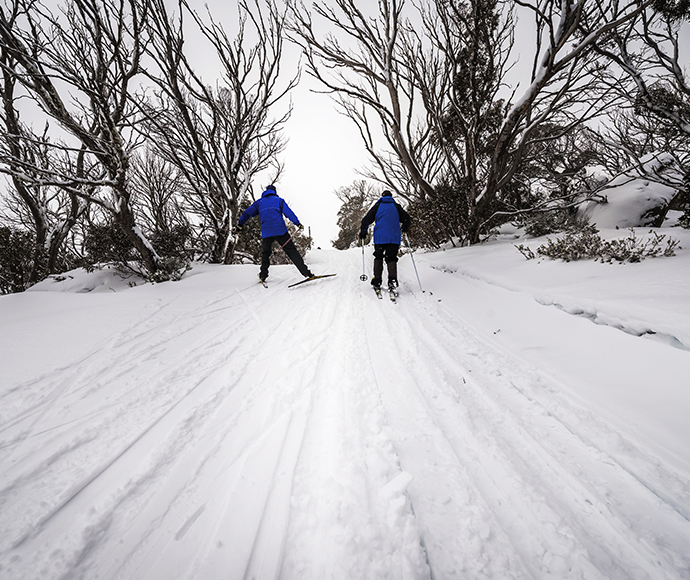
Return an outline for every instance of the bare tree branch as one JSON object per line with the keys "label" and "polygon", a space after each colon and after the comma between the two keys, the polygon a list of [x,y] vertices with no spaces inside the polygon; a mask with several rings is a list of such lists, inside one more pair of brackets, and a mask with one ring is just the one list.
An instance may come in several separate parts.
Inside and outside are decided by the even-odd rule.
{"label": "bare tree branch", "polygon": [[[343,110],[358,126],[362,135],[368,138],[367,149],[380,170],[385,166],[390,177],[395,169],[386,160],[386,154],[373,146],[371,126],[366,113],[361,113],[355,103],[360,103],[377,114],[384,139],[392,151],[401,161],[405,171],[422,196],[433,196],[434,191],[425,171],[425,159],[419,155],[418,139],[422,138],[415,125],[415,100],[419,95],[409,76],[403,71],[402,36],[406,34],[403,16],[405,0],[378,0],[376,16],[367,16],[353,0],[337,0],[335,4],[315,3],[312,8],[315,14],[342,36],[342,43],[332,34],[321,35],[316,33],[311,13],[302,3],[290,2],[291,17],[290,30],[292,38],[303,47],[306,55],[308,71],[336,96]],[[392,184],[407,181],[403,176],[393,175]],[[406,191],[408,198],[412,192]]]}
{"label": "bare tree branch", "polygon": [[[234,39],[228,36],[222,26],[209,15],[205,19],[192,9],[186,0],[179,0],[177,16],[169,15],[164,0],[152,0],[149,54],[157,66],[147,74],[157,87],[152,100],[139,104],[147,119],[146,130],[155,136],[154,147],[157,152],[180,170],[189,186],[188,205],[209,224],[215,238],[211,261],[230,263],[233,251],[231,231],[237,219],[240,202],[250,191],[252,181],[261,171],[272,170],[277,181],[282,168],[277,158],[286,145],[281,131],[291,112],[291,105],[277,118],[270,117],[298,82],[298,74],[283,82],[282,65],[285,17],[271,0],[262,5],[256,0],[250,5],[244,0],[239,1],[239,29]],[[204,83],[183,51],[185,16],[189,16],[214,51],[221,65],[222,77],[213,88]],[[248,39],[252,34],[257,38],[253,43]]]}
{"label": "bare tree branch", "polygon": [[[42,177],[48,177],[47,171],[53,171],[53,181],[88,186],[78,189],[80,194],[105,207],[137,250],[148,272],[153,273],[158,269],[158,256],[136,223],[127,182],[131,152],[137,144],[131,129],[138,121],[131,100],[132,82],[141,72],[142,43],[141,26],[146,17],[146,9],[133,0],[69,0],[59,14],[54,14],[39,0],[12,0],[12,11],[0,7],[0,44],[11,58],[19,81],[47,116],[55,120],[69,136],[79,142],[81,160],[76,164],[82,168],[97,162],[102,168],[106,179],[98,178],[93,181],[94,173],[61,174],[61,169],[46,168]],[[95,195],[105,185],[111,194],[109,199]],[[21,13],[22,19],[13,18],[12,13]],[[85,156],[94,160],[86,163]]]}

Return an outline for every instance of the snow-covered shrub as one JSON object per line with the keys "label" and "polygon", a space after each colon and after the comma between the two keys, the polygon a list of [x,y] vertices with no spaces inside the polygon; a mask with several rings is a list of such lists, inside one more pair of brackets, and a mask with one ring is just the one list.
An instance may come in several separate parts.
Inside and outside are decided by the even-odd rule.
{"label": "snow-covered shrub", "polygon": [[84,240],[84,267],[91,272],[98,264],[109,263],[118,264],[126,264],[135,259],[135,253],[133,245],[117,224],[111,223],[107,224],[91,224],[86,230]]}
{"label": "snow-covered shrub", "polygon": [[561,238],[552,239],[548,238],[546,242],[537,248],[537,254],[554,259],[562,259],[565,261],[569,261],[585,259],[596,259],[601,256],[601,250],[603,241],[599,235],[596,227],[590,225],[582,229],[565,233]]}
{"label": "snow-covered shrub", "polygon": [[532,237],[540,237],[545,235],[567,231],[582,230],[587,224],[587,219],[579,217],[576,213],[563,209],[557,209],[552,211],[536,213],[525,218],[524,226],[526,234]]}
{"label": "snow-covered shrub", "polygon": [[190,239],[192,233],[191,228],[187,225],[176,225],[171,228],[163,231],[157,231],[152,234],[151,238],[151,242],[158,255],[164,257],[182,257],[187,255],[187,245]]}
{"label": "snow-covered shrub", "polygon": [[158,263],[158,267],[156,271],[146,277],[147,280],[155,283],[169,281],[179,281],[182,277],[191,267],[190,261],[184,257],[176,256],[168,256],[160,259]]}
{"label": "snow-covered shrub", "polygon": [[190,261],[186,254],[184,246],[191,233],[188,229],[178,225],[164,234],[159,233],[152,236],[154,247],[160,258],[157,263],[157,268],[155,272],[149,274],[132,244],[117,224],[92,225],[87,229],[84,241],[85,256],[82,264],[87,271],[92,271],[101,264],[113,264],[120,272],[128,274],[135,273],[152,282],[161,282],[171,280],[179,280],[190,267]]}
{"label": "snow-covered shrub", "polygon": [[31,233],[13,228],[5,227],[0,227],[0,294],[6,294],[24,291],[30,284],[30,275],[33,264],[34,250],[34,240]]}
{"label": "snow-covered shrub", "polygon": [[669,257],[675,255],[675,250],[679,244],[678,240],[672,239],[666,240],[666,236],[650,230],[648,238],[638,238],[632,228],[630,237],[608,241],[602,239],[595,226],[588,226],[580,230],[569,232],[560,238],[550,239],[536,249],[536,254],[529,247],[522,245],[515,246],[527,259],[533,259],[538,255],[553,259],[561,259],[567,262],[576,260],[589,259],[609,263],[614,261],[621,262],[639,262],[646,258],[658,257],[662,256]]}
{"label": "snow-covered shrub", "polygon": [[454,238],[466,239],[468,223],[467,195],[462,191],[462,187],[456,188],[443,185],[436,188],[437,195],[433,198],[417,199],[410,203],[407,210],[410,215],[412,224],[409,234],[411,244],[416,247],[428,247],[437,248],[450,241],[454,243]]}
{"label": "snow-covered shrub", "polygon": [[665,256],[663,257],[670,257],[675,255],[675,248],[679,246],[679,241],[672,238],[666,240],[666,236],[650,230],[650,237],[643,239],[637,238],[632,227],[630,237],[613,240],[604,243],[601,261],[610,262],[614,261],[639,262],[646,258]]}

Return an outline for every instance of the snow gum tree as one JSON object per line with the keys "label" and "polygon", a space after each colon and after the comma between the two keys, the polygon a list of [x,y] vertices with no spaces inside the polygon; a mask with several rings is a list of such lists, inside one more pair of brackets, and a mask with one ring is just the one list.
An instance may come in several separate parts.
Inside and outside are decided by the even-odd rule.
{"label": "snow gum tree", "polygon": [[184,204],[184,193],[187,186],[178,169],[163,158],[155,154],[149,148],[143,154],[133,157],[131,182],[138,219],[150,236],[153,246],[161,256],[169,258],[179,258],[181,262],[188,261],[196,255],[196,248],[189,246],[192,230],[188,213]]}
{"label": "snow gum tree", "polygon": [[434,174],[434,154],[428,149],[430,132],[415,116],[421,105],[419,91],[405,67],[403,50],[406,32],[405,0],[380,0],[366,4],[352,0],[338,0],[334,2],[314,2],[310,10],[302,2],[290,2],[290,28],[293,39],[303,47],[307,62],[307,70],[333,94],[342,110],[357,126],[375,168],[366,176],[385,183],[387,187],[410,201],[415,195],[433,196],[434,190],[430,177]]}
{"label": "snow gum tree", "polygon": [[337,239],[331,242],[334,248],[340,250],[348,249],[357,243],[359,236],[361,221],[366,213],[379,196],[378,188],[364,180],[357,180],[350,185],[336,189],[335,194],[341,202],[341,206],[338,212],[337,224],[339,228],[339,233]]}
{"label": "snow gum tree", "polygon": [[[611,74],[607,79],[620,95],[625,106],[609,112],[607,122],[601,134],[610,151],[608,168],[613,175],[636,166],[640,174],[677,189],[690,205],[690,83],[687,70],[688,48],[681,43],[690,33],[690,3],[686,1],[658,0],[645,5],[638,18],[596,43],[597,52],[611,62],[615,77]],[[659,162],[655,165],[663,169],[650,174],[643,169],[649,165],[650,156],[656,156]]]}
{"label": "snow gum tree", "polygon": [[[423,98],[427,121],[435,145],[443,159],[436,177],[436,199],[423,200],[418,208],[411,208],[412,213],[425,212],[435,216],[436,228],[443,238],[467,237],[473,223],[484,218],[487,211],[478,214],[477,205],[490,171],[494,146],[508,105],[501,94],[514,42],[515,17],[510,5],[497,0],[473,0],[468,2],[450,1],[435,1],[420,5],[424,37],[411,28],[409,38],[414,40],[406,46],[407,65]],[[443,213],[454,215],[454,219],[443,219]],[[429,230],[426,236],[429,242],[434,238]],[[451,211],[436,211],[441,208]]]}
{"label": "snow gum tree", "polygon": [[[537,2],[517,2],[524,12],[533,16],[535,25],[534,57],[530,84],[520,92],[516,90],[502,116],[500,126],[492,141],[490,154],[476,196],[470,199],[469,240],[476,243],[495,212],[493,205],[520,169],[524,157],[533,146],[557,139],[614,105],[617,96],[596,85],[599,65],[593,57],[595,41],[636,18],[641,10],[638,2],[595,2],[584,0],[573,2],[559,2],[551,0],[541,0]],[[551,127],[562,127],[560,131],[542,131],[546,123]]]}
{"label": "snow gum tree", "polygon": [[[28,273],[25,279],[26,285],[32,285],[48,275],[59,271],[64,265],[64,247],[66,238],[87,207],[86,201],[76,193],[85,190],[86,186],[82,184],[55,186],[47,184],[51,179],[50,168],[66,164],[66,160],[75,160],[78,169],[83,169],[84,150],[75,153],[59,144],[55,146],[48,138],[48,125],[41,136],[34,134],[31,128],[22,122],[18,105],[19,98],[16,63],[6,48],[0,46],[0,98],[2,102],[0,117],[3,129],[0,133],[0,170],[8,175],[11,185],[5,200],[4,222],[13,224],[21,230],[30,232],[33,248]],[[17,17],[17,12],[9,17]]]}
{"label": "snow gum tree", "polygon": [[[133,0],[69,0],[55,13],[38,0],[13,0],[10,7],[0,7],[0,43],[16,64],[17,78],[45,116],[55,121],[69,138],[77,142],[76,149],[83,149],[84,163],[94,169],[82,178],[89,189],[75,191],[103,208],[120,228],[140,256],[146,274],[153,275],[159,268],[159,257],[142,232],[135,218],[128,181],[131,154],[137,143],[132,127],[137,123],[137,112],[131,100],[135,81],[141,78],[142,39],[141,28],[146,16],[146,7]],[[53,184],[72,184],[81,177],[54,168],[52,179]]]}
{"label": "snow gum tree", "polygon": [[[177,13],[170,14],[164,0],[152,0],[148,4],[150,11],[147,54],[152,63],[147,74],[155,86],[152,98],[140,105],[146,117],[145,130],[153,139],[152,146],[155,152],[178,169],[186,184],[184,190],[187,209],[200,217],[203,230],[199,236],[211,239],[210,261],[214,263],[231,263],[234,251],[232,231],[237,221],[242,200],[251,193],[251,182],[260,173],[268,170],[276,181],[282,169],[277,158],[286,146],[281,129],[289,117],[292,107],[286,106],[282,115],[272,116],[297,82],[297,75],[284,82],[281,67],[285,34],[285,17],[271,0],[266,3],[239,1],[239,25],[235,37],[230,37],[221,25],[211,18],[205,20],[193,10],[186,0],[179,1]],[[206,84],[184,49],[186,18],[190,18],[192,26],[208,43],[220,66],[221,74],[214,87]]]}
{"label": "snow gum tree", "polygon": [[[292,32],[305,51],[310,72],[335,96],[346,115],[356,123],[373,161],[374,176],[411,201],[427,202],[442,193],[464,199],[453,207],[464,208],[463,236],[473,244],[480,240],[512,191],[530,154],[601,114],[620,98],[604,83],[600,85],[600,65],[593,50],[597,41],[637,18],[645,6],[643,2],[545,0],[509,2],[502,0],[423,0],[407,3],[403,0],[379,0],[369,13],[352,0],[339,0],[334,3],[315,3],[311,12],[300,3],[292,3]],[[507,75],[518,59],[517,50],[533,52],[532,69],[522,74],[529,82],[511,87]],[[533,43],[525,48],[524,33],[519,49],[514,45],[516,25],[532,20]],[[318,34],[321,25],[329,28],[327,33]],[[382,134],[384,146],[375,145]]]}
{"label": "snow gum tree", "polygon": [[617,30],[612,43],[617,51],[607,50],[607,45],[601,43],[602,51],[620,67],[634,84],[636,112],[647,111],[667,126],[671,126],[690,138],[690,82],[686,65],[688,57],[687,53],[683,54],[680,39],[690,32],[690,4],[686,1],[656,0],[650,4],[645,4],[639,18],[624,30]]}

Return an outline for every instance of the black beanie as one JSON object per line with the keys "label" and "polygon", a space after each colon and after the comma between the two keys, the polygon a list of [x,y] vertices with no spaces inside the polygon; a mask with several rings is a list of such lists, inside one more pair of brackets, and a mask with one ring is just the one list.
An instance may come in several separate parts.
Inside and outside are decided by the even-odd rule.
{"label": "black beanie", "polygon": [[276,191],[276,186],[272,184],[271,184],[266,187],[266,190],[271,190],[275,192]]}
{"label": "black beanie", "polygon": [[392,193],[388,190],[384,190],[381,195],[384,197],[392,197]]}

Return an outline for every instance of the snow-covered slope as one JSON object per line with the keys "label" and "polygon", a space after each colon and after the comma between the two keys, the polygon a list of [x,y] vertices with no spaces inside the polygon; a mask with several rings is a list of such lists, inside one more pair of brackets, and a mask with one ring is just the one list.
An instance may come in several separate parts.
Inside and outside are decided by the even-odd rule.
{"label": "snow-covered slope", "polygon": [[[424,292],[420,291],[409,255],[400,260],[401,294],[399,304],[379,300],[360,279],[361,252],[313,251],[306,260],[315,272],[337,271],[338,276],[287,290],[300,275],[290,266],[272,267],[268,290],[257,284],[255,266],[197,266],[181,282],[135,286],[89,277],[45,282],[25,294],[0,297],[0,577],[4,579],[341,579],[575,578],[666,579],[690,578],[690,305],[690,250],[678,250],[678,257],[625,265],[525,261],[506,238],[482,246],[415,255]],[[670,231],[690,248],[688,231]]]}

